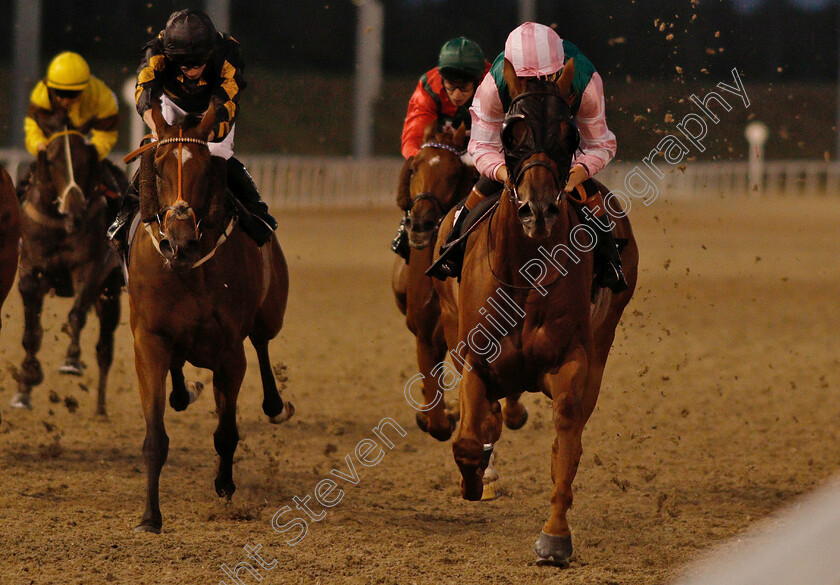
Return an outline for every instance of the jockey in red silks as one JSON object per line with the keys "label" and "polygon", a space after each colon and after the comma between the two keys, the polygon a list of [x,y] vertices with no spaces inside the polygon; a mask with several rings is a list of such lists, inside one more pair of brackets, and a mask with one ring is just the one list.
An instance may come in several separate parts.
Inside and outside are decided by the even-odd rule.
{"label": "jockey in red silks", "polygon": [[[416,155],[422,146],[425,129],[436,120],[439,128],[450,128],[454,132],[463,122],[468,132],[471,125],[470,106],[477,87],[490,68],[479,45],[463,36],[447,41],[442,47],[439,54],[438,66],[428,71],[421,77],[409,102],[401,139],[401,153],[406,160]],[[392,250],[407,260],[409,249],[403,217],[399,230],[392,243]],[[462,160],[473,167],[472,159],[464,152]]]}
{"label": "jockey in red silks", "polygon": [[[570,193],[605,167],[614,157],[616,150],[616,137],[608,128],[605,116],[605,103],[602,79],[590,61],[570,41],[562,40],[549,26],[528,22],[514,29],[507,38],[504,51],[495,60],[490,71],[478,88],[471,107],[472,131],[468,149],[482,177],[471,192],[463,209],[456,216],[446,245],[458,238],[468,212],[488,195],[498,191],[508,178],[500,132],[511,100],[503,75],[505,58],[511,63],[518,77],[553,77],[560,72],[567,61],[574,58],[575,72],[571,113],[580,133],[580,150],[574,158],[564,191]],[[617,292],[626,289],[619,253],[611,229],[602,227],[610,224],[609,218],[604,218],[605,210],[602,194],[591,184],[585,184],[587,213],[582,213],[579,205],[574,206],[581,220],[594,229],[598,236],[596,247],[596,282]],[[464,246],[457,246],[430,270],[430,274],[442,278],[459,275]]]}

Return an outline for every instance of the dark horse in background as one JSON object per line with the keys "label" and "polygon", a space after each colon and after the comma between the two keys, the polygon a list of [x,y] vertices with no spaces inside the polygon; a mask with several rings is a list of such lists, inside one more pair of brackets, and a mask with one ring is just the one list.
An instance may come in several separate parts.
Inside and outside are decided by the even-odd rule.
{"label": "dark horse in background", "polygon": [[[522,100],[517,116],[508,116],[501,135],[506,154],[523,153],[517,165],[507,161],[512,175],[494,215],[478,227],[467,246],[460,289],[450,281],[437,283],[449,346],[462,341],[466,346],[460,387],[461,423],[453,443],[453,455],[462,475],[461,490],[464,499],[476,500],[482,497],[482,478],[486,464],[482,457],[484,445],[496,443],[503,427],[499,398],[524,390],[541,391],[553,400],[554,439],[550,469],[554,484],[550,514],[535,545],[539,564],[567,565],[572,552],[571,534],[566,515],[572,503],[572,485],[581,455],[581,436],[585,424],[593,411],[618,322],[635,289],[639,254],[627,216],[615,217],[615,236],[628,242],[621,255],[629,289],[616,295],[607,289],[593,290],[593,254],[572,247],[571,234],[579,222],[563,190],[578,140],[569,110],[574,64],[570,61],[557,81],[517,78],[510,63],[505,62],[504,76],[514,102]],[[527,279],[520,270],[532,260],[541,260],[545,269]],[[495,328],[486,317],[491,312],[500,330],[490,339]],[[540,246],[554,259],[550,263],[540,252]],[[446,238],[442,228],[438,242]],[[485,336],[479,341],[476,330]]]}
{"label": "dark horse in background", "polygon": [[419,372],[422,376],[422,401],[412,396],[407,396],[417,411],[416,419],[419,427],[441,441],[449,439],[455,427],[457,414],[447,410],[440,381],[439,364],[445,359],[447,347],[441,323],[439,299],[429,276],[424,274],[431,264],[436,235],[441,222],[448,211],[468,194],[478,177],[475,169],[462,162],[460,156],[466,145],[466,131],[463,123],[456,132],[438,131],[436,120],[425,129],[422,145],[418,153],[405,161],[399,180],[397,199],[398,206],[407,213],[406,223],[411,251],[408,262],[397,256],[392,277],[392,285],[399,309],[406,316],[406,324],[416,339],[416,349]]}
{"label": "dark horse in background", "polygon": [[[17,270],[19,253],[19,244],[21,224],[20,209],[13,182],[8,172],[0,165],[0,310],[13,284]],[[0,328],[2,328],[2,314],[0,314]]]}
{"label": "dark horse in background", "polygon": [[[5,300],[13,284],[18,265],[20,232],[21,228],[20,205],[16,195],[13,182],[9,174],[4,168],[0,166],[0,308]],[[0,327],[2,327],[2,317],[0,313]]]}
{"label": "dark horse in background", "polygon": [[143,451],[147,474],[146,507],[138,530],[159,533],[163,524],[159,503],[159,475],[168,455],[169,442],[164,423],[167,372],[171,374],[173,386],[169,404],[178,411],[187,407],[192,398],[185,387],[182,369],[186,362],[212,371],[218,425],[213,438],[220,460],[214,486],[219,497],[230,499],[236,488],[232,476],[233,459],[239,438],[236,421],[236,403],[246,368],[244,340],[249,337],[258,357],[264,394],[263,409],[273,423],[284,422],[295,410],[279,396],[268,353],[268,342],[278,334],[283,324],[288,294],[288,268],[276,236],[260,248],[237,226],[232,200],[226,189],[225,160],[210,155],[207,140],[214,125],[215,111],[211,106],[200,121],[186,120],[180,125],[167,125],[158,107],[151,111],[160,136],[154,150],[146,150],[141,160],[139,182],[141,218],[144,228],[137,231],[130,247],[128,273],[130,322],[134,337],[135,363],[146,427]]}
{"label": "dark horse in background", "polygon": [[[49,139],[46,150],[39,152],[35,162],[33,176],[23,195],[22,242],[20,260],[19,290],[23,301],[25,326],[23,341],[25,355],[18,377],[19,390],[11,406],[31,408],[31,389],[43,381],[43,372],[37,356],[42,340],[41,314],[45,295],[52,290],[60,297],[76,297],[63,329],[71,338],[60,372],[80,376],[83,368],[79,338],[91,307],[95,307],[100,324],[99,337],[96,348],[99,371],[97,413],[105,414],[106,382],[113,359],[114,332],[119,322],[121,289],[123,280],[117,257],[110,251],[105,234],[111,220],[105,196],[101,190],[100,165],[95,148],[85,141],[89,127],[71,128],[65,114],[56,112],[50,118],[42,117],[36,121]],[[127,186],[125,175],[115,176],[123,192]]]}

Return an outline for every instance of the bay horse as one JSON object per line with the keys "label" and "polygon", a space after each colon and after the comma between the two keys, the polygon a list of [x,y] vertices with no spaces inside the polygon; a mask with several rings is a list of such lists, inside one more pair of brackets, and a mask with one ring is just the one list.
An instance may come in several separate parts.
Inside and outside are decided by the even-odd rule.
{"label": "bay horse", "polygon": [[[95,307],[100,326],[96,350],[99,373],[96,413],[106,415],[106,388],[108,375],[113,359],[114,333],[120,318],[120,297],[123,279],[118,260],[107,244],[106,229],[112,218],[108,215],[106,197],[100,188],[99,161],[95,148],[86,141],[87,127],[73,129],[61,111],[49,117],[39,117],[38,124],[49,138],[47,147],[37,155],[31,180],[23,194],[22,237],[18,288],[24,305],[24,327],[23,344],[25,355],[18,375],[18,391],[11,403],[14,407],[31,408],[31,390],[43,381],[43,372],[37,356],[42,340],[41,314],[45,295],[51,290],[60,297],[76,297],[62,330],[71,337],[63,365],[58,369],[63,374],[82,375],[80,336],[91,307]],[[123,190],[128,186],[123,173],[114,176]]]}
{"label": "bay horse", "polygon": [[[19,253],[19,245],[21,226],[20,204],[17,198],[13,181],[8,172],[0,165],[0,308],[11,289],[17,272]],[[2,328],[2,317],[0,313],[0,328]]]}
{"label": "bay horse", "polygon": [[[484,446],[493,444],[500,438],[502,417],[498,399],[521,390],[541,391],[552,399],[555,435],[550,466],[554,486],[550,500],[550,513],[535,544],[537,563],[567,567],[573,548],[566,514],[572,503],[572,484],[582,452],[580,435],[596,404],[607,359],[619,320],[635,289],[639,253],[626,215],[614,217],[616,237],[628,241],[621,254],[629,289],[618,294],[602,288],[593,294],[593,266],[592,241],[581,238],[578,218],[563,190],[579,140],[569,111],[574,64],[570,59],[558,80],[517,78],[509,62],[504,62],[504,77],[513,101],[501,133],[511,177],[494,215],[474,232],[467,245],[460,287],[450,281],[437,283],[448,344],[462,343],[462,375],[459,386],[461,423],[453,443],[453,454],[461,474],[461,494],[468,501],[482,497],[482,478],[486,464]],[[512,153],[522,154],[517,162],[507,157]],[[588,245],[571,247],[578,239]],[[446,237],[442,228],[438,242]],[[511,116],[518,99],[517,113]]]}
{"label": "bay horse", "polygon": [[417,411],[416,420],[420,429],[442,442],[449,439],[455,427],[458,414],[447,410],[437,367],[446,356],[447,347],[440,319],[440,304],[430,276],[424,275],[431,263],[438,228],[445,215],[457,202],[466,197],[478,177],[474,168],[462,162],[461,155],[466,146],[466,129],[463,123],[453,132],[438,129],[438,124],[435,120],[424,131],[423,143],[418,153],[406,160],[400,174],[397,195],[397,205],[407,213],[406,223],[411,251],[408,263],[398,256],[395,262],[392,277],[392,286],[399,310],[405,315],[407,328],[415,335],[418,366],[423,382],[422,402],[409,395],[405,396]]}
{"label": "bay horse", "polygon": [[[19,253],[19,243],[21,226],[20,205],[16,195],[14,184],[8,172],[0,165],[0,310],[13,284],[17,272]],[[2,329],[2,316],[0,312],[0,329]]]}
{"label": "bay horse", "polygon": [[230,499],[235,490],[232,472],[233,459],[239,438],[236,421],[236,403],[246,369],[244,340],[249,337],[257,353],[264,394],[263,409],[273,423],[284,422],[295,412],[291,403],[280,399],[269,358],[268,345],[283,325],[288,293],[288,268],[276,236],[260,248],[237,226],[233,203],[226,189],[225,159],[211,156],[207,140],[214,126],[215,112],[212,104],[195,126],[188,119],[171,126],[164,119],[158,105],[151,110],[159,135],[154,149],[143,153],[139,170],[140,217],[145,228],[136,232],[129,251],[128,280],[130,323],[134,338],[135,362],[146,429],[143,451],[146,469],[146,505],[138,531],[160,533],[162,525],[159,497],[159,476],[168,454],[169,442],[164,423],[167,372],[172,375],[171,407],[182,411],[194,397],[186,392],[182,370],[185,362],[213,371],[213,387],[218,418],[213,440],[220,459],[214,488],[219,496]]}

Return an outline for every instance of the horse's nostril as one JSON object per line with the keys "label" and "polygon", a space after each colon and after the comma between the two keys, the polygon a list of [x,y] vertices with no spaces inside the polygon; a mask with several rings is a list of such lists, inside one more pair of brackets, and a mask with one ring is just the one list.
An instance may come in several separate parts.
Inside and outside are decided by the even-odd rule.
{"label": "horse's nostril", "polygon": [[405,225],[406,229],[411,229],[413,223],[411,217],[407,217],[405,221]]}
{"label": "horse's nostril", "polygon": [[177,246],[172,245],[169,239],[165,238],[160,240],[159,245],[161,254],[166,258],[171,260],[176,257],[177,253]]}
{"label": "horse's nostril", "polygon": [[554,220],[559,216],[560,212],[559,208],[556,204],[552,203],[547,207],[545,215],[547,220]]}
{"label": "horse's nostril", "polygon": [[423,229],[422,231],[426,232],[434,230],[435,226],[435,222],[434,222],[430,220],[423,223]]}
{"label": "horse's nostril", "polygon": [[529,203],[523,203],[519,208],[517,213],[519,218],[521,222],[532,221],[534,217],[534,213]]}

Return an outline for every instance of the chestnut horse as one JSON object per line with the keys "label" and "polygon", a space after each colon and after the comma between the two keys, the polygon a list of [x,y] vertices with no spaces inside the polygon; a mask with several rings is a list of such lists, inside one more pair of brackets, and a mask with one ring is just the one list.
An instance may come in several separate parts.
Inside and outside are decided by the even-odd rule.
{"label": "chestnut horse", "polygon": [[441,441],[449,439],[455,427],[457,414],[446,409],[442,388],[439,382],[439,364],[445,359],[447,348],[441,323],[439,301],[430,277],[424,274],[432,262],[433,250],[438,229],[443,218],[454,205],[468,194],[478,177],[475,169],[462,162],[460,157],[466,144],[466,130],[463,124],[454,133],[437,130],[436,120],[425,129],[422,146],[416,155],[406,160],[399,178],[397,205],[407,213],[406,223],[411,251],[408,263],[398,256],[393,269],[392,285],[399,309],[406,317],[406,325],[416,338],[416,350],[419,372],[422,376],[423,400],[418,400],[409,393],[406,397],[417,411],[416,420],[419,427]]}
{"label": "chestnut horse", "polygon": [[263,410],[276,424],[288,419],[294,411],[291,402],[284,403],[279,394],[269,358],[268,345],[283,326],[288,290],[288,272],[285,257],[275,237],[260,248],[236,224],[233,203],[226,190],[225,160],[211,156],[207,140],[214,126],[215,113],[212,104],[198,124],[190,128],[188,120],[172,127],[165,122],[158,106],[151,111],[160,136],[155,149],[144,152],[141,162],[139,182],[141,218],[146,229],[137,231],[130,249],[128,272],[130,323],[134,337],[135,363],[146,427],[143,451],[147,474],[145,511],[137,530],[159,533],[163,524],[159,503],[159,477],[168,453],[169,441],[164,424],[167,372],[172,374],[173,388],[169,405],[182,411],[193,398],[186,393],[182,371],[185,362],[211,370],[218,420],[213,442],[220,458],[215,484],[217,495],[230,499],[235,490],[232,472],[233,459],[239,438],[236,421],[237,399],[246,369],[244,340],[249,337],[257,353],[264,393]]}
{"label": "chestnut horse", "polygon": [[[66,119],[57,114],[53,118],[37,120],[49,139],[46,149],[38,153],[32,178],[24,193],[19,288],[24,308],[24,329],[23,344],[25,355],[18,377],[19,390],[12,401],[12,407],[31,408],[31,389],[43,381],[43,372],[37,356],[43,335],[40,321],[45,294],[52,289],[60,297],[76,297],[63,330],[71,337],[64,363],[58,370],[63,374],[82,375],[80,336],[91,307],[95,307],[100,326],[96,351],[99,370],[97,413],[105,415],[107,377],[113,360],[114,333],[120,318],[120,297],[123,280],[117,257],[109,248],[105,234],[109,221],[106,198],[100,189],[99,164],[97,151],[85,141],[86,127],[78,130],[66,127]],[[127,186],[124,176],[118,176],[122,189]]]}
{"label": "chestnut horse", "polygon": [[[552,399],[555,435],[551,463],[553,484],[550,514],[535,545],[539,564],[567,565],[573,549],[566,514],[572,503],[572,484],[581,456],[581,434],[598,398],[603,372],[619,319],[634,291],[637,275],[638,251],[627,216],[614,217],[616,237],[628,240],[621,256],[629,289],[619,294],[600,289],[593,295],[593,260],[591,240],[581,236],[578,219],[563,191],[578,140],[568,107],[575,64],[570,60],[557,81],[517,78],[509,62],[505,61],[504,76],[514,104],[521,99],[516,116],[509,113],[501,134],[511,177],[494,216],[478,228],[468,242],[460,287],[450,281],[436,284],[441,299],[442,317],[449,345],[462,343],[463,369],[459,387],[461,423],[453,443],[453,455],[462,475],[461,492],[465,499],[476,500],[482,497],[483,447],[495,443],[501,434],[502,415],[498,399],[521,390],[541,391]],[[512,153],[522,154],[518,161],[508,157]]]}

